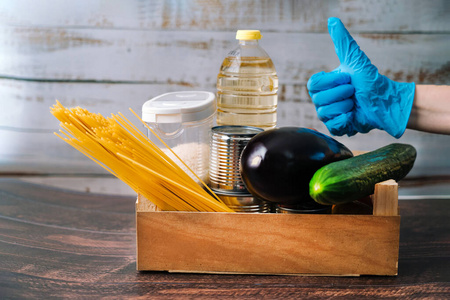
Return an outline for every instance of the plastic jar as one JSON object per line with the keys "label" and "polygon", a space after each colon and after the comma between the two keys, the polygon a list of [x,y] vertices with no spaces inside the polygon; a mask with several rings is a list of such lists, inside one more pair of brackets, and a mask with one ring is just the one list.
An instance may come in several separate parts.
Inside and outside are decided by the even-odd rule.
{"label": "plastic jar", "polygon": [[[210,142],[210,131],[213,125],[216,109],[215,96],[212,92],[198,91],[182,91],[163,94],[145,102],[142,108],[142,119],[195,173],[198,177],[206,183],[209,181],[208,171],[209,167]],[[149,129],[148,137],[196,181],[200,183],[198,179],[178,160],[156,136]]]}

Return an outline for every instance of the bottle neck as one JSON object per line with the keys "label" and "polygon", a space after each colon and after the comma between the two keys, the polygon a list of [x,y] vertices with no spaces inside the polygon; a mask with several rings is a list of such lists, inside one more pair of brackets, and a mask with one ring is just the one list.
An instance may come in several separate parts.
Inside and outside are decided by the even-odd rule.
{"label": "bottle neck", "polygon": [[254,40],[239,40],[239,44],[241,45],[250,46],[254,45],[252,46],[257,46],[258,44],[258,40],[252,39]]}

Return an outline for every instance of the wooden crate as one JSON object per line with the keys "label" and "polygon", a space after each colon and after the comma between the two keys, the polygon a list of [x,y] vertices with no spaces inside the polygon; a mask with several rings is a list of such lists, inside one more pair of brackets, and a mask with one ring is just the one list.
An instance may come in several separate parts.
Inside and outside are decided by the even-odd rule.
{"label": "wooden crate", "polygon": [[375,186],[373,215],[319,215],[224,213],[192,212],[168,212],[158,211],[148,199],[140,195],[136,203],[137,247],[137,270],[204,273],[266,274],[321,275],[356,276],[365,274],[376,275],[397,275],[399,243],[400,217],[398,213],[398,186],[395,181],[389,180]]}

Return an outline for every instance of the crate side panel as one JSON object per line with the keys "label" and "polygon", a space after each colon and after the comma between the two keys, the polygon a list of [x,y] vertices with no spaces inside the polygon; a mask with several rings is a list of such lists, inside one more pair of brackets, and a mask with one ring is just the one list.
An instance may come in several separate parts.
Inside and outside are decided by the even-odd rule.
{"label": "crate side panel", "polygon": [[148,212],[137,212],[138,270],[208,272],[254,273],[279,274],[326,274],[343,275],[352,274],[397,275],[400,218],[396,216],[389,217],[320,215],[297,215],[218,213]]}

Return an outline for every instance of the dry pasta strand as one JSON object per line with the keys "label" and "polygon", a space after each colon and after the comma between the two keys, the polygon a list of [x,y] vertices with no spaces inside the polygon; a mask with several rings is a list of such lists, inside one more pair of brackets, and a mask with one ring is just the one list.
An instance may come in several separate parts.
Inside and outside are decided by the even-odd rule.
{"label": "dry pasta strand", "polygon": [[[141,194],[153,202],[163,210],[226,212],[233,212],[233,210],[226,206],[192,170],[171,150],[171,151],[203,185],[203,188],[198,184],[131,122],[121,113],[106,118],[99,114],[92,113],[85,109],[79,107],[67,109],[57,100],[55,105],[50,109],[52,114],[60,121],[60,133],[54,133],[61,139],[82,153],[109,172],[127,184],[136,192]],[[135,112],[130,109],[133,113],[143,124],[147,126]],[[152,133],[162,141],[153,131]]]}

